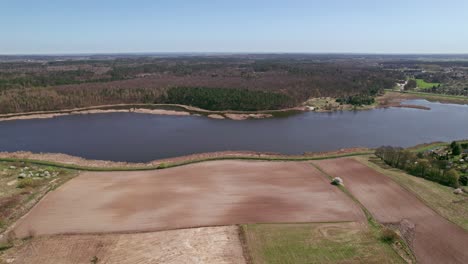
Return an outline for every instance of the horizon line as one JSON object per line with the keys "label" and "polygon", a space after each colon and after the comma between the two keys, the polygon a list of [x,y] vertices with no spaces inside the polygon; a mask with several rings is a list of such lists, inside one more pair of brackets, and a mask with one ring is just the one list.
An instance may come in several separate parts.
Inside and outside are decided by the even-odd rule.
{"label": "horizon line", "polygon": [[160,54],[162,55],[166,54],[173,55],[177,54],[180,55],[190,55],[195,54],[199,55],[201,54],[208,55],[212,54],[223,55],[287,55],[355,55],[461,55],[468,56],[468,52],[464,53],[455,53],[433,52],[412,53],[410,52],[291,52],[287,51],[283,52],[279,51],[275,52],[266,52],[261,51],[249,52],[245,52],[241,51],[237,52],[233,52],[225,51],[227,52],[193,51],[174,51],[160,52],[154,51],[152,52],[81,52],[59,53],[22,53],[0,54],[0,56],[85,56],[108,55],[156,55]]}

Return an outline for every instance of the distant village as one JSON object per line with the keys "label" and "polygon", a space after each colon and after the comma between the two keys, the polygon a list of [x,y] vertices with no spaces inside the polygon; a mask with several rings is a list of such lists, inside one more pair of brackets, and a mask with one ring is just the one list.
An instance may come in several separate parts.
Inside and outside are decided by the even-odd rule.
{"label": "distant village", "polygon": [[468,173],[468,143],[462,143],[452,142],[451,146],[443,146],[428,150],[423,154],[426,156],[431,156],[431,157],[441,161],[446,161],[446,169],[451,169],[453,168],[459,171],[464,174]]}

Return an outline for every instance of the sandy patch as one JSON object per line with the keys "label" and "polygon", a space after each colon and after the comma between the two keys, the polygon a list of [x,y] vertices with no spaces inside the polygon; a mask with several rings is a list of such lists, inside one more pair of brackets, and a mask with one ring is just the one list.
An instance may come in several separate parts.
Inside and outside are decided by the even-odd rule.
{"label": "sandy patch", "polygon": [[308,163],[289,162],[212,161],[156,171],[112,172],[87,172],[73,179],[58,189],[50,193],[19,222],[13,230],[19,238],[32,234],[39,235],[74,233],[125,232],[163,230],[192,227],[226,225],[246,223],[322,222],[345,221],[364,221],[365,217],[359,207],[337,188],[331,185],[326,177]]}
{"label": "sandy patch", "polygon": [[241,246],[238,235],[238,229],[235,225],[226,227],[217,227],[186,229],[148,233],[126,234],[92,235],[81,235],[42,237],[30,240],[18,248],[12,249],[3,256],[3,260],[8,260],[15,264],[31,263],[40,264],[58,263],[62,264],[83,263],[92,263],[91,261],[95,256],[100,264],[113,264],[117,263],[140,264],[155,263],[178,264],[200,263],[225,264],[231,263],[236,264],[245,263]]}
{"label": "sandy patch", "polygon": [[241,120],[252,119],[256,119],[269,118],[273,116],[274,115],[268,114],[238,114],[229,113],[225,114],[226,117],[233,120]]}
{"label": "sandy patch", "polygon": [[153,109],[135,108],[136,109],[131,109],[130,112],[139,113],[149,114],[162,115],[185,116],[189,116],[191,114],[188,112],[171,110]]}
{"label": "sandy patch", "polygon": [[208,117],[214,119],[225,119],[225,117],[221,115],[217,114],[211,114],[206,117]]}
{"label": "sandy patch", "polygon": [[129,108],[131,109],[116,109],[102,110],[98,109],[82,110],[73,111],[65,113],[46,113],[25,115],[21,115],[8,117],[4,117],[0,118],[0,121],[18,120],[37,119],[55,118],[56,117],[69,115],[92,114],[117,113],[123,113],[127,112],[147,114],[164,115],[186,116],[190,115],[190,112],[169,110],[157,109]]}
{"label": "sandy patch", "polygon": [[468,251],[466,247],[468,243],[468,232],[437,214],[414,195],[406,190],[386,176],[375,171],[353,159],[343,158],[331,160],[313,161],[327,173],[334,177],[338,176],[342,178],[346,187],[369,211],[380,223],[397,224],[404,223],[404,226],[414,226],[411,234],[405,234],[412,238],[412,248],[419,263],[468,263]]}

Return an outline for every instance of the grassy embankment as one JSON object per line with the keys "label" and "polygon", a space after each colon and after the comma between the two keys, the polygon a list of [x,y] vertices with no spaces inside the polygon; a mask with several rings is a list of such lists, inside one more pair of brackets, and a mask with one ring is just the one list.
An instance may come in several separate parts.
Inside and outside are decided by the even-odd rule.
{"label": "grassy embankment", "polygon": [[356,157],[354,158],[373,169],[389,177],[406,189],[413,193],[418,197],[426,204],[441,215],[447,219],[467,230],[468,230],[468,194],[457,195],[453,194],[453,188],[442,185],[425,179],[410,175],[398,169],[390,167],[378,158],[372,155]]}
{"label": "grassy embankment", "polygon": [[99,167],[87,166],[42,160],[15,158],[14,157],[8,158],[0,158],[0,162],[23,162],[31,164],[76,170],[89,171],[128,171],[151,170],[163,169],[181,166],[196,163],[220,160],[247,160],[270,161],[301,161],[316,160],[337,158],[344,157],[350,157],[358,155],[365,155],[372,154],[374,150],[366,150],[364,151],[359,151],[340,154],[335,154],[315,156],[274,156],[270,157],[266,156],[220,156],[204,158],[184,160],[184,161],[160,163],[159,165],[138,166],[120,167]]}
{"label": "grassy embankment", "polygon": [[[270,161],[303,161],[329,159],[373,154],[375,150],[371,149],[359,151],[349,152],[338,154],[326,154],[314,156],[236,156],[219,156],[203,158],[197,158],[184,160],[182,161],[161,163],[157,165],[136,166],[120,167],[117,166],[113,167],[98,167],[64,163],[58,162],[34,159],[29,159],[10,157],[6,157],[0,158],[0,162],[24,162],[30,164],[45,166],[49,166],[66,169],[88,171],[127,171],[150,170],[163,169],[181,166],[200,162],[220,160],[247,160]],[[409,148],[412,152],[418,152],[434,148],[440,146],[446,146],[450,144],[446,142],[434,142],[436,143],[422,144]],[[468,140],[464,141],[459,141],[460,143],[468,142]]]}

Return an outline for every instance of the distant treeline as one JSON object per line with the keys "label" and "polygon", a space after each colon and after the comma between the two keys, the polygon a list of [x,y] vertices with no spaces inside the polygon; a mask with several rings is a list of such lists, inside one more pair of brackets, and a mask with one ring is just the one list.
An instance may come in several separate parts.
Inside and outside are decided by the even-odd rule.
{"label": "distant treeline", "polygon": [[70,89],[62,88],[58,89],[48,88],[35,88],[23,89],[19,91],[13,90],[8,90],[0,93],[0,114],[24,112],[59,110],[92,106],[113,104],[152,103],[157,103],[160,99],[163,92],[159,89],[143,88],[135,88],[131,89],[125,88],[113,88],[103,87],[96,89],[87,88],[77,89]]}
{"label": "distant treeline", "polygon": [[460,184],[460,177],[458,172],[454,169],[448,169],[448,160],[443,160],[429,159],[421,153],[416,154],[408,150],[398,147],[384,146],[376,149],[375,154],[387,164],[391,166],[405,171],[412,175],[424,178],[431,181],[437,182],[441,184],[453,187],[458,187]]}
{"label": "distant treeline", "polygon": [[160,103],[182,104],[194,106],[209,110],[226,110],[245,111],[274,110],[294,106],[294,101],[287,95],[278,93],[261,91],[253,91],[245,89],[228,88],[180,87],[174,87],[167,89],[137,88],[130,89],[126,88],[73,89],[55,89],[39,88],[25,89],[18,92],[9,90],[1,93],[0,100],[0,113],[7,113],[56,110],[111,104],[122,104],[143,103],[147,104]]}
{"label": "distant treeline", "polygon": [[[311,59],[297,55],[271,58],[215,57],[155,58],[148,57],[126,58],[111,60],[85,60],[38,62],[14,62],[0,63],[0,113],[24,112],[93,106],[99,104],[136,103],[157,103],[169,100],[175,103],[196,105],[203,108],[221,110],[248,110],[275,109],[298,105],[313,97],[327,97],[340,98],[343,102],[357,105],[373,103],[373,98],[385,89],[393,87],[396,81],[403,78],[398,72],[381,70],[373,61],[367,62],[360,60],[322,57]],[[172,87],[185,87],[176,89],[168,89]],[[190,97],[199,97],[204,99],[195,99]]]}
{"label": "distant treeline", "polygon": [[229,89],[215,88],[191,87],[175,87],[168,90],[167,95],[164,100],[166,103],[190,105],[209,110],[225,110],[248,111],[253,111],[279,109],[293,106],[293,102],[289,96],[283,94],[270,92],[258,91],[252,91],[245,89],[237,89],[233,88]]}
{"label": "distant treeline", "polygon": [[81,70],[74,70],[72,71],[65,71],[51,72],[46,75],[36,74],[33,73],[25,74],[22,76],[13,76],[10,74],[0,74],[0,90],[20,88],[37,87],[44,87],[61,85],[74,84],[84,83],[89,82],[97,82],[110,81],[110,78],[94,79],[90,79],[94,74],[93,72]]}

